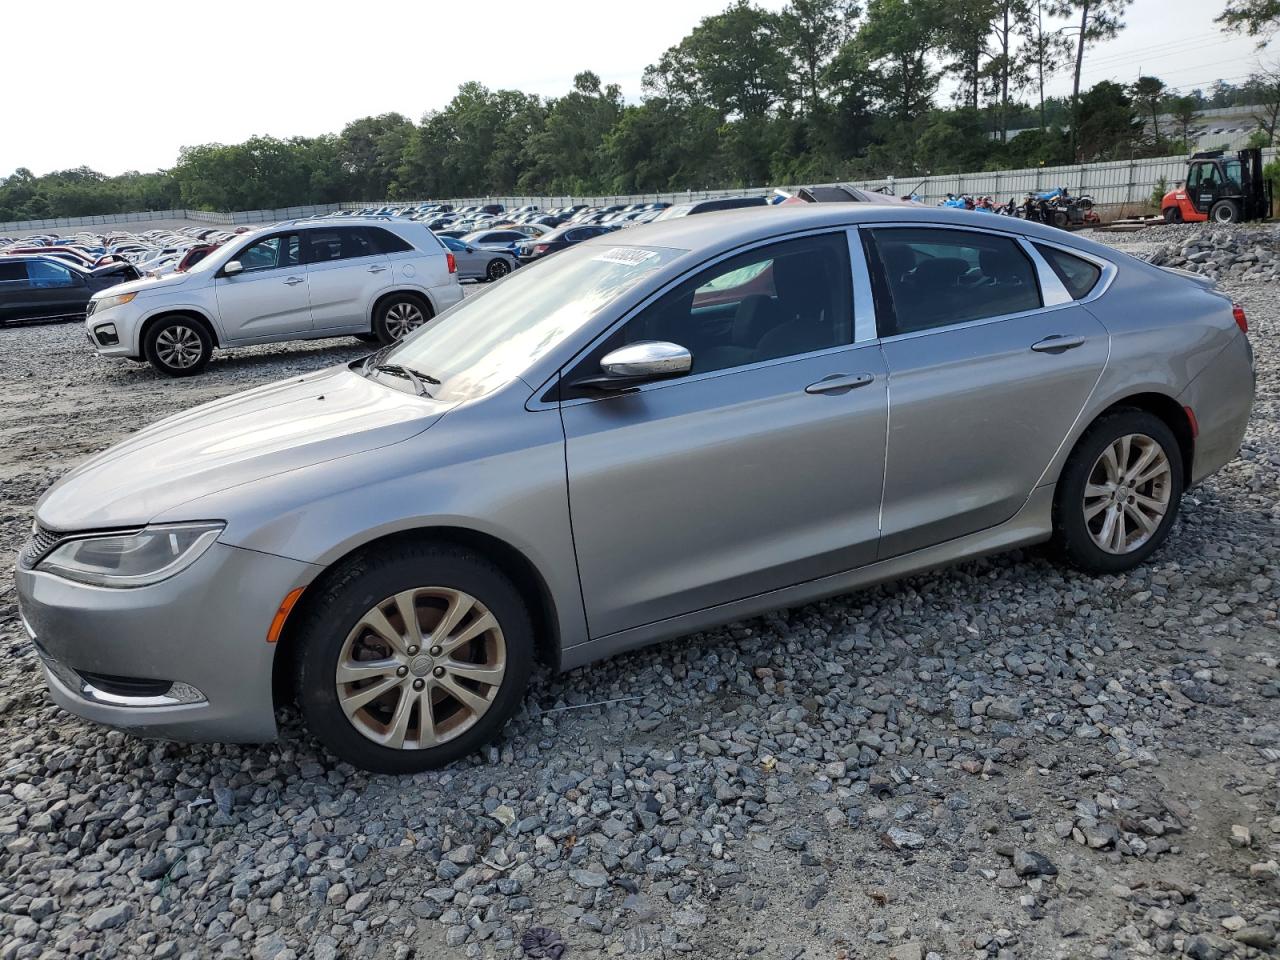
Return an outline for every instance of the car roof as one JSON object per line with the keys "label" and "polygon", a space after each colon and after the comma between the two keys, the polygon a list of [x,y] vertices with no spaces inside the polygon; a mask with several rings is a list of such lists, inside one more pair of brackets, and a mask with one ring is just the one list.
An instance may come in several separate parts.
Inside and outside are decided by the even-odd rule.
{"label": "car roof", "polygon": [[1116,250],[1050,226],[1016,218],[979,214],[972,211],[907,204],[831,203],[771,205],[713,212],[645,223],[628,228],[622,238],[615,234],[587,242],[663,247],[710,252],[737,247],[754,241],[806,230],[866,224],[889,223],[964,227],[1009,233],[1076,247],[1114,260]]}
{"label": "car roof", "polygon": [[90,272],[76,262],[58,257],[55,253],[46,254],[30,253],[22,254],[5,254],[1,262],[17,261],[21,262],[34,261],[54,261],[61,265],[65,266],[83,273]]}

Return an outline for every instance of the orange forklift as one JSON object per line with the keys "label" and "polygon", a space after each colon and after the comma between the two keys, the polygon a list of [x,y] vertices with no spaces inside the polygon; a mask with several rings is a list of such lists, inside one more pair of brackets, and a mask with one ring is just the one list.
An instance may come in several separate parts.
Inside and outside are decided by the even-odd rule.
{"label": "orange forklift", "polygon": [[1230,157],[1221,150],[1195,153],[1189,160],[1187,180],[1165,194],[1160,205],[1165,221],[1170,223],[1211,221],[1226,224],[1263,219],[1268,216],[1271,208],[1270,185],[1264,180],[1262,170],[1262,152],[1260,148],[1247,148]]}

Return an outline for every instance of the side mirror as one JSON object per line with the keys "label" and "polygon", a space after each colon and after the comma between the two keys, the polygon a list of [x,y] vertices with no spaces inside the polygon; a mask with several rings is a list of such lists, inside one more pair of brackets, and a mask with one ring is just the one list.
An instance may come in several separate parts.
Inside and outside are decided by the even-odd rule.
{"label": "side mirror", "polygon": [[687,349],[674,343],[658,341],[644,341],[625,346],[606,354],[599,362],[604,375],[579,379],[570,385],[575,387],[606,392],[617,392],[627,390],[644,383],[681,376],[690,372],[693,358]]}
{"label": "side mirror", "polygon": [[475,252],[475,248],[468,244],[465,248],[465,252],[471,253]]}
{"label": "side mirror", "polygon": [[225,264],[223,268],[224,275],[229,276],[233,276],[243,272],[243,267],[240,261],[236,260],[232,260]]}

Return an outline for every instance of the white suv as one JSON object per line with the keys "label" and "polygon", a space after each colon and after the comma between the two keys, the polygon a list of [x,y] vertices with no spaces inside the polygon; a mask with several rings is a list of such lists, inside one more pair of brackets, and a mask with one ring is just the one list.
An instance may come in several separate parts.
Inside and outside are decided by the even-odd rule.
{"label": "white suv", "polygon": [[281,341],[349,335],[391,343],[462,299],[454,258],[423,224],[405,220],[351,218],[293,221],[250,232],[229,241],[185,272],[116,285],[89,300],[86,322],[90,340],[99,354],[148,361],[160,372],[174,377],[196,374],[207,364],[213,349]]}

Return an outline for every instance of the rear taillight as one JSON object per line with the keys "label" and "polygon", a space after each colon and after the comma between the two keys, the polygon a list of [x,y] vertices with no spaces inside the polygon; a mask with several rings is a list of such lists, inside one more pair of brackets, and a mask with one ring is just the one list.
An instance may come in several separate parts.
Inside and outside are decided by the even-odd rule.
{"label": "rear taillight", "polygon": [[457,266],[455,257],[452,252],[447,252],[446,255],[448,270],[449,274],[457,273]]}
{"label": "rear taillight", "polygon": [[1248,323],[1245,311],[1240,303],[1233,303],[1233,316],[1237,325],[1243,333],[1248,333]]}
{"label": "rear taillight", "polygon": [[533,247],[533,254],[544,254],[548,248],[548,244],[538,244]]}

